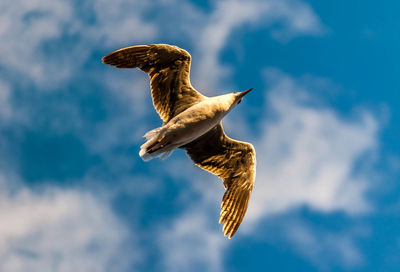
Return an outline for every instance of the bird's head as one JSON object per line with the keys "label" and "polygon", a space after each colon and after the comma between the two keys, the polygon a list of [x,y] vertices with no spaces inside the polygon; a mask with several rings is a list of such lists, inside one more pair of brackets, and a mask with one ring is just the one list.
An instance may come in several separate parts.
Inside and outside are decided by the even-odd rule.
{"label": "bird's head", "polygon": [[241,103],[242,100],[245,95],[250,92],[253,88],[252,88],[242,92],[233,92],[226,94],[214,97],[218,102],[222,111],[227,112],[231,110]]}
{"label": "bird's head", "polygon": [[250,92],[253,88],[251,88],[247,90],[242,92],[238,92],[234,93],[235,95],[235,100],[233,106],[236,106],[241,103],[242,100],[245,95]]}

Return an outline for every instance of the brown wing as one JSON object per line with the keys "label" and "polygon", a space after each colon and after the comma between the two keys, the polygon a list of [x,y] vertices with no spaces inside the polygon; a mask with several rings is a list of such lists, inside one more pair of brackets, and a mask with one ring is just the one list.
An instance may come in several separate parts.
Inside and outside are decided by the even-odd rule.
{"label": "brown wing", "polygon": [[153,103],[157,111],[164,122],[168,122],[172,117],[204,99],[205,97],[198,92],[191,86],[189,77],[190,71],[191,56],[188,52],[176,46],[172,46],[164,44],[155,44],[151,45],[140,45],[123,48],[116,51],[106,56],[102,59],[105,64],[113,65],[118,68],[139,68],[149,74],[150,77]]}
{"label": "brown wing", "polygon": [[248,143],[233,140],[226,136],[224,132],[221,123],[207,133],[196,140],[184,146],[191,159],[200,167],[218,176],[223,180],[226,191],[223,197],[221,205],[220,223],[224,222],[223,228],[224,236],[229,235],[229,239],[234,235],[242,221],[246,211],[253,186],[255,177],[255,168],[256,164],[255,151],[252,145]]}

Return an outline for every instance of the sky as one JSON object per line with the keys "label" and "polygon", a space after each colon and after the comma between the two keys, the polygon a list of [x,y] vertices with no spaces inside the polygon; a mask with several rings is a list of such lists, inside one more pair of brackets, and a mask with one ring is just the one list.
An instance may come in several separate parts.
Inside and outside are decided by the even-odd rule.
{"label": "sky", "polygon": [[[400,271],[400,231],[400,96],[399,87],[400,39],[399,2],[392,0],[379,4],[375,1],[235,0],[160,0],[150,1],[128,0],[1,0],[0,8],[0,271],[117,271]],[[183,150],[177,150],[166,160],[155,159],[145,163],[138,156],[144,133],[163,124],[152,105],[148,76],[140,70],[119,70],[101,63],[101,57],[124,46],[167,42],[183,48],[192,54],[191,82],[196,89],[209,96],[255,88],[223,121],[226,132],[232,138],[253,143],[257,153],[257,175],[247,214],[235,236],[230,241],[224,236],[218,223],[220,204],[224,190],[221,180],[193,165]]]}

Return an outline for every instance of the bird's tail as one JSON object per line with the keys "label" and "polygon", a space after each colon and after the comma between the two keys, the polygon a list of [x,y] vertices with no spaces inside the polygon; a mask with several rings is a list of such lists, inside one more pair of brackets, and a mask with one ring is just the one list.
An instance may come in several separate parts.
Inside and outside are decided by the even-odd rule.
{"label": "bird's tail", "polygon": [[158,127],[160,128],[156,128],[147,132],[143,137],[147,140],[150,140],[155,136],[160,133],[160,132],[162,128],[163,127]]}
{"label": "bird's tail", "polygon": [[162,127],[159,127],[148,132],[143,136],[145,137],[147,141],[142,145],[140,150],[139,155],[144,161],[148,161],[156,157],[160,157],[162,159],[166,159],[172,152],[172,150],[167,151],[163,148],[165,147],[162,142],[163,138],[165,137],[164,132]]}

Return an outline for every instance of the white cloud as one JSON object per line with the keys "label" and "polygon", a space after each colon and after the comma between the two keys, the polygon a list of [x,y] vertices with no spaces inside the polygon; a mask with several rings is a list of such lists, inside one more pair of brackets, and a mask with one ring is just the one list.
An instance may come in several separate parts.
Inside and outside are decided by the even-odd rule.
{"label": "white cloud", "polygon": [[[105,45],[117,45],[139,39],[143,40],[155,38],[156,29],[152,24],[144,22],[141,18],[141,12],[146,5],[141,1],[120,0],[116,1],[91,1],[77,7],[73,1],[63,0],[59,1],[27,0],[19,0],[15,1],[1,1],[0,6],[0,36],[2,41],[0,49],[3,53],[0,61],[0,65],[21,73],[25,77],[37,83],[47,85],[59,82],[68,78],[74,73],[80,72],[81,67],[95,47],[99,48]],[[57,43],[51,48],[50,43]]]}
{"label": "white cloud", "polygon": [[342,211],[349,214],[364,212],[371,208],[365,195],[370,186],[368,173],[362,173],[355,170],[358,161],[377,147],[377,124],[375,119],[365,111],[353,120],[345,120],[331,109],[324,107],[312,106],[313,100],[305,91],[308,86],[303,86],[295,79],[276,70],[270,69],[266,73],[267,80],[271,85],[266,106],[274,118],[266,118],[261,130],[261,138],[255,142],[258,162],[256,183],[246,220],[255,222],[267,215],[285,212],[296,207],[307,205],[316,210],[322,212]]}
{"label": "white cloud", "polygon": [[3,175],[0,181],[1,192],[0,197],[0,264],[0,271],[126,271],[134,261],[138,261],[141,253],[132,254],[132,248],[128,243],[132,242],[130,235],[124,225],[120,223],[105,202],[101,201],[90,194],[81,191],[52,189],[46,189],[41,192],[35,192],[29,189],[15,186],[11,189]]}
{"label": "white cloud", "polygon": [[52,71],[52,75],[62,76],[65,70],[59,69],[51,70],[56,67],[49,67],[45,65],[43,52],[39,48],[46,41],[60,37],[62,33],[62,26],[72,19],[72,6],[66,1],[48,1],[44,2],[39,0],[20,0],[18,1],[2,1],[0,4],[0,35],[2,42],[0,46],[2,53],[2,57],[0,63],[3,66],[9,67],[23,73],[27,76],[44,80],[48,72]]}
{"label": "white cloud", "polygon": [[318,17],[312,9],[308,4],[302,1],[292,0],[284,1],[274,0],[276,1],[271,1],[272,3],[270,11],[272,16],[274,15],[278,18],[283,18],[278,21],[283,25],[279,28],[274,28],[271,34],[274,38],[282,42],[287,42],[293,38],[302,35],[318,35],[323,33],[326,31],[326,27],[322,25]]}
{"label": "white cloud", "polygon": [[218,224],[220,203],[224,191],[221,180],[214,176],[198,168],[185,156],[181,156],[175,154],[173,160],[166,160],[163,164],[162,171],[180,187],[184,188],[178,199],[175,200],[179,206],[184,207],[181,213],[176,214],[168,223],[163,222],[158,228],[158,234],[157,238],[159,246],[162,251],[162,260],[165,270],[170,271],[224,271],[223,266],[226,249],[233,243],[235,239],[229,240],[223,236],[221,229],[222,225]]}
{"label": "white cloud", "polygon": [[122,44],[126,44],[130,45],[134,40],[144,40],[151,41],[157,36],[158,32],[156,25],[152,22],[148,22],[143,19],[141,14],[151,9],[153,5],[146,1],[119,0],[110,2],[106,0],[98,0],[93,1],[94,11],[96,18],[96,23],[91,26],[83,26],[82,34],[88,27],[91,31],[90,35],[94,41],[104,41],[106,45],[119,46]]}
{"label": "white cloud", "polygon": [[339,232],[333,232],[319,229],[308,225],[298,220],[292,220],[284,224],[282,230],[287,239],[292,243],[296,252],[312,263],[321,270],[328,271],[332,271],[332,267],[335,267],[339,265],[346,268],[352,268],[361,266],[364,262],[364,258],[356,242],[356,239],[368,235],[368,230],[361,228],[357,228],[350,230]]}
{"label": "white cloud", "polygon": [[[119,47],[126,46],[136,42],[149,42],[174,36],[177,32],[181,41],[183,36],[193,44],[194,51],[200,55],[196,69],[200,84],[209,83],[210,87],[218,83],[218,78],[226,74],[228,68],[218,64],[218,56],[234,29],[246,23],[256,23],[265,26],[275,25],[271,35],[275,37],[289,39],[301,34],[319,34],[323,28],[319,20],[308,4],[298,0],[287,0],[283,1],[271,0],[266,1],[256,0],[241,2],[235,0],[217,1],[213,2],[211,12],[205,13],[187,1],[174,0],[151,3],[140,1],[118,0],[112,2],[104,0],[87,2],[77,7],[73,1],[16,0],[18,1],[1,1],[0,6],[0,36],[3,42],[0,47],[3,53],[0,65],[21,73],[25,77],[43,85],[52,85],[68,78],[76,73],[82,72],[82,65],[90,55],[94,48],[99,49],[112,46]],[[177,16],[169,11],[172,5]],[[145,14],[154,14],[144,19]],[[159,6],[160,10],[154,10],[154,6]]]}
{"label": "white cloud", "polygon": [[201,205],[197,208],[193,205],[189,205],[188,209],[182,214],[174,220],[172,226],[167,227],[163,226],[163,231],[160,232],[159,243],[163,252],[163,258],[166,271],[223,271],[222,267],[223,261],[223,250],[229,245],[229,241],[223,236],[221,232],[211,228],[212,224],[217,224],[217,222],[210,222],[210,218],[206,212],[205,206]]}
{"label": "white cloud", "polygon": [[267,27],[275,25],[271,33],[272,36],[282,41],[287,41],[299,35],[313,35],[322,33],[324,28],[318,18],[309,5],[301,1],[293,0],[288,0],[284,1],[278,0],[259,0],[245,1],[228,0],[224,1],[214,1],[214,8],[204,21],[208,22],[203,26],[197,27],[196,33],[200,33],[200,37],[195,45],[196,51],[200,56],[193,59],[198,63],[195,68],[195,76],[200,85],[200,89],[214,90],[222,82],[229,72],[229,67],[221,64],[219,60],[219,54],[224,47],[228,44],[228,40],[235,29],[245,24],[258,25],[258,27]]}
{"label": "white cloud", "polygon": [[0,80],[0,120],[6,120],[12,117],[12,113],[11,96],[11,87],[5,82],[1,79]]}
{"label": "white cloud", "polygon": [[199,51],[200,57],[194,59],[196,62],[196,74],[197,80],[201,85],[201,89],[211,89],[215,88],[221,77],[226,76],[229,68],[220,65],[219,58],[219,53],[227,43],[227,40],[234,28],[248,21],[256,21],[263,12],[264,9],[260,9],[260,4],[252,2],[224,1],[220,1],[216,3],[215,8],[206,20],[207,24],[199,31],[201,34],[198,45],[196,44],[197,50]]}

